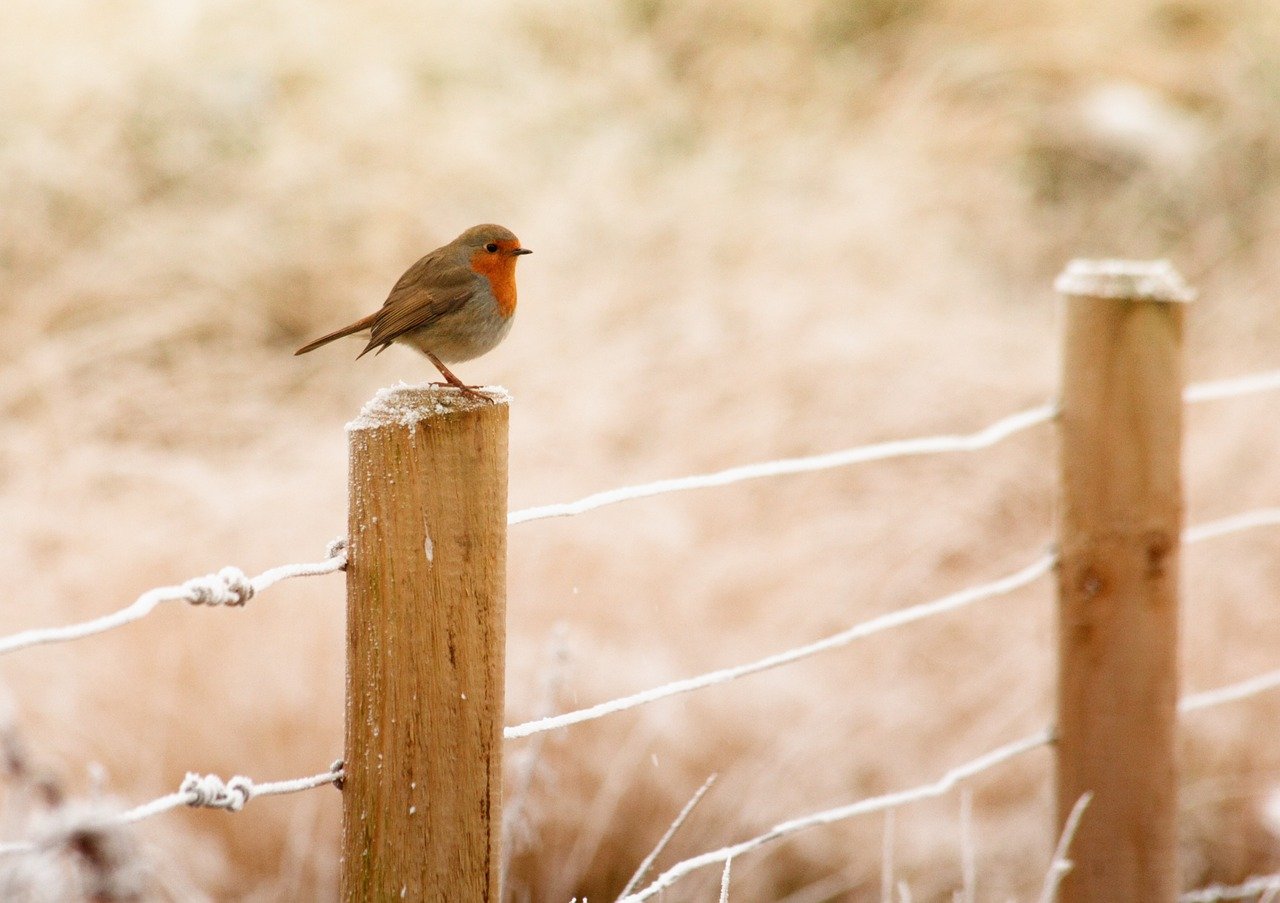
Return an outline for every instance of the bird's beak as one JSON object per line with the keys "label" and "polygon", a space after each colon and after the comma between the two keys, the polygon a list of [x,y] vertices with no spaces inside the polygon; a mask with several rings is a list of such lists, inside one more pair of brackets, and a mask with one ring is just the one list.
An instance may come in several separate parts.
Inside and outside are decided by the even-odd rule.
{"label": "bird's beak", "polygon": [[513,256],[525,255],[533,253],[530,249],[523,248],[517,248],[511,252]]}

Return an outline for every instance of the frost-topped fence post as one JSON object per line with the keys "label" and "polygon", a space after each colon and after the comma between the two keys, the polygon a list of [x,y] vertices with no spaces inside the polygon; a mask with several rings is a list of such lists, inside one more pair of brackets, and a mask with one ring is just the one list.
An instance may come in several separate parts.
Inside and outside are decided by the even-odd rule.
{"label": "frost-topped fence post", "polygon": [[1178,569],[1183,508],[1181,478],[1183,305],[1193,294],[1166,262],[1074,261],[1059,278],[1055,288],[1066,297],[1060,428],[1059,569],[1059,655],[1056,799],[1059,830],[1082,793],[1094,794],[1069,851],[1074,867],[1062,884],[1060,898],[1065,903],[1172,903],[1180,890],[1176,853],[1177,772],[1175,758],[1178,634]]}
{"label": "frost-topped fence post", "polygon": [[402,386],[380,391],[348,427],[350,446],[347,680],[343,838],[342,897],[348,901],[400,900],[498,901],[505,616],[508,399],[500,392],[492,402],[467,398],[451,388]]}

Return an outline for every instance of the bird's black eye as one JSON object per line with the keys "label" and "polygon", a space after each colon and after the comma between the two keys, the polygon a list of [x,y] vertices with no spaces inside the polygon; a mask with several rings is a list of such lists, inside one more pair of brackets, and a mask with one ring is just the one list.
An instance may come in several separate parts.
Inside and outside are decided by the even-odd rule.
{"label": "bird's black eye", "polygon": [[491,242],[485,245],[485,250],[490,253],[495,253],[500,249],[496,243]]}

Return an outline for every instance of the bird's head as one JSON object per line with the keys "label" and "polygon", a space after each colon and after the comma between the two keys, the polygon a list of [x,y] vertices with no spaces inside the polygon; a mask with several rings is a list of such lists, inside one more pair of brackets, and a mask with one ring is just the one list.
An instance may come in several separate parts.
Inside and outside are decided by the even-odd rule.
{"label": "bird's head", "polygon": [[522,247],[516,235],[507,228],[493,224],[482,224],[471,228],[462,233],[454,242],[459,248],[476,271],[487,275],[496,272],[510,271],[519,256],[531,253],[528,249]]}

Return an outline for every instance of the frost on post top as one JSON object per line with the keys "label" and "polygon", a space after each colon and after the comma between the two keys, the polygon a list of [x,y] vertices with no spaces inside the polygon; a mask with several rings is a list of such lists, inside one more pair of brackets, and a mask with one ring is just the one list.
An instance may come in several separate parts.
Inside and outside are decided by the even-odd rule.
{"label": "frost on post top", "polygon": [[1168,260],[1138,261],[1115,259],[1076,259],[1071,261],[1055,281],[1054,289],[1061,294],[1079,297],[1177,302],[1189,302],[1195,299],[1195,292]]}
{"label": "frost on post top", "polygon": [[391,425],[411,425],[433,416],[474,410],[492,404],[508,404],[512,398],[503,386],[480,387],[476,390],[490,400],[481,400],[465,395],[454,388],[422,384],[401,383],[381,389],[363,406],[357,418],[346,424],[346,431],[351,432]]}

